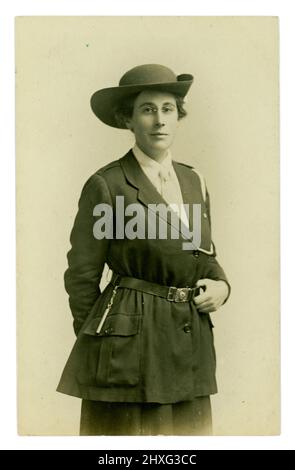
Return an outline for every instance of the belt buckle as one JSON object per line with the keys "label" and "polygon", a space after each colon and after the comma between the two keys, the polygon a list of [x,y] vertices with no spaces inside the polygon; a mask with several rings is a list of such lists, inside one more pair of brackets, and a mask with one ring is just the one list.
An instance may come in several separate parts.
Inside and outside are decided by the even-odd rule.
{"label": "belt buckle", "polygon": [[167,300],[172,301],[174,301],[176,290],[177,292],[177,288],[173,286],[169,287],[169,288],[167,296]]}
{"label": "belt buckle", "polygon": [[189,290],[188,288],[177,288],[177,290],[175,294],[175,301],[178,302],[186,302],[188,300],[188,296]]}
{"label": "belt buckle", "polygon": [[185,302],[188,300],[189,292],[190,289],[188,288],[178,288],[171,286],[173,287],[169,287],[167,298],[170,301],[181,302]]}

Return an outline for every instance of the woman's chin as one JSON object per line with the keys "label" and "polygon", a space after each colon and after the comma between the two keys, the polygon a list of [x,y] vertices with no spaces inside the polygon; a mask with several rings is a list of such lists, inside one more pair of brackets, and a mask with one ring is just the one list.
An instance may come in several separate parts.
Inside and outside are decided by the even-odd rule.
{"label": "woman's chin", "polygon": [[171,144],[167,142],[161,141],[155,143],[151,146],[151,150],[154,151],[164,151],[168,150]]}

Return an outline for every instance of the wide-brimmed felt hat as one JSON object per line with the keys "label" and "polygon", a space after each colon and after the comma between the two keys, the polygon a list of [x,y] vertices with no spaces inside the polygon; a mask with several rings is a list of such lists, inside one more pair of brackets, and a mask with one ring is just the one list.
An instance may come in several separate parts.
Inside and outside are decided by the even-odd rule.
{"label": "wide-brimmed felt hat", "polygon": [[105,88],[97,91],[91,96],[91,107],[94,113],[101,121],[110,126],[123,129],[126,129],[126,126],[117,122],[115,115],[116,109],[119,103],[125,98],[129,96],[140,92],[146,89],[153,89],[172,93],[182,97],[186,95],[193,81],[193,76],[189,74],[176,75],[172,70],[165,66],[157,64],[145,64],[133,68],[125,73],[121,78],[119,82],[119,86],[109,88]]}

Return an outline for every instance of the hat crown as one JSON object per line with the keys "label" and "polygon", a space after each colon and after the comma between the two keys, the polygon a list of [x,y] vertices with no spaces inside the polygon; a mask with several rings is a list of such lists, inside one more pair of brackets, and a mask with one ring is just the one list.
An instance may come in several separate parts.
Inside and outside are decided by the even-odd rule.
{"label": "hat crown", "polygon": [[167,67],[162,65],[156,64],[146,64],[144,65],[137,66],[126,72],[120,79],[119,86],[141,85],[145,85],[156,83],[163,83],[176,82],[177,78],[173,71]]}

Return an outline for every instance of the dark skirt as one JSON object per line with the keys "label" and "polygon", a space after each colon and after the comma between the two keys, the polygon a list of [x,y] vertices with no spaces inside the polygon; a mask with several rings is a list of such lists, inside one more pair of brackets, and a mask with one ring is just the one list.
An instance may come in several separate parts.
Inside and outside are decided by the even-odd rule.
{"label": "dark skirt", "polygon": [[125,403],[82,400],[80,428],[80,435],[178,435],[212,435],[212,421],[210,395],[202,397],[198,397],[191,401],[186,401],[173,404],[143,403]]}

